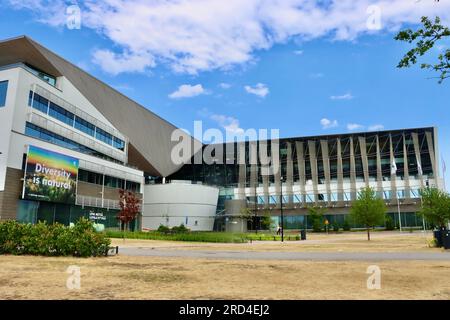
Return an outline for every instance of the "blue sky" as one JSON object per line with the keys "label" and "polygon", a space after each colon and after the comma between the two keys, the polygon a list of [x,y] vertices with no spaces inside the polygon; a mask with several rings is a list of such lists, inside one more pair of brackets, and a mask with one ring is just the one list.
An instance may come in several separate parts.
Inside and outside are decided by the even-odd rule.
{"label": "blue sky", "polygon": [[[119,1],[99,1],[102,5],[80,2],[81,16],[81,29],[68,29],[67,24],[67,7],[72,3],[55,0],[49,8],[48,1],[0,1],[0,39],[25,34],[69,60],[177,126],[192,131],[194,119],[204,121],[202,126],[234,131],[251,128],[278,128],[282,137],[298,136],[429,126],[438,126],[441,156],[450,166],[450,127],[449,122],[450,80],[441,84],[430,78],[435,75],[419,68],[397,69],[396,65],[410,46],[393,40],[394,32],[405,25],[414,27],[422,12],[445,12],[444,21],[449,21],[450,7],[448,2],[439,7],[431,1],[417,4],[394,1],[390,2],[393,7],[379,3],[382,27],[374,31],[366,31],[361,22],[367,20],[367,7],[379,2],[363,0],[364,5],[353,7],[352,2],[341,0],[348,5],[341,7],[333,1],[313,1],[285,0],[291,4],[272,17],[273,8],[255,10],[249,3],[242,8],[238,1],[230,1],[228,5],[237,7],[228,10],[221,1],[201,12],[197,4],[202,0],[182,1],[185,7],[178,8],[176,3],[168,8],[151,6],[144,1],[135,0],[134,10]],[[450,45],[448,41],[432,51],[424,60],[429,61]],[[215,10],[221,14],[211,19],[203,18]],[[293,20],[300,15],[302,24]],[[313,20],[304,22],[309,15]]]}

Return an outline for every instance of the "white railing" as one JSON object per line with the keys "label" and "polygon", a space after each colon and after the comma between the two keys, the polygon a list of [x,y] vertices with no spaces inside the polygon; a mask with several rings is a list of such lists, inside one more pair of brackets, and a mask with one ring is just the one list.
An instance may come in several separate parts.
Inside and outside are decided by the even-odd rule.
{"label": "white railing", "polygon": [[37,126],[59,135],[106,155],[123,162],[127,162],[127,157],[125,153],[115,149],[116,148],[104,146],[95,139],[85,136],[77,132],[73,129],[70,129],[63,126],[54,121],[48,116],[42,116],[41,112],[33,108],[29,108],[28,117],[28,121]]}
{"label": "white railing", "polygon": [[120,205],[118,200],[105,199],[94,197],[79,195],[77,195],[76,200],[76,205],[83,206],[94,207],[110,209],[120,209]]}
{"label": "white railing", "polygon": [[80,118],[85,120],[89,122],[99,128],[123,140],[123,141],[127,141],[127,139],[124,135],[114,128],[104,123],[77,107],[40,86],[38,84],[34,84],[32,88],[36,93],[42,96],[52,102],[71,112]]}

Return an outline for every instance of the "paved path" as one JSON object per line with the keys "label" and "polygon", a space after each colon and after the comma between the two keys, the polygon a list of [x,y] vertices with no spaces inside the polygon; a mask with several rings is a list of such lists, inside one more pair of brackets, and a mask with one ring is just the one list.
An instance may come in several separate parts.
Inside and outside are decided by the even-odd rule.
{"label": "paved path", "polygon": [[134,256],[169,257],[201,258],[255,260],[295,260],[318,261],[379,261],[398,260],[405,261],[416,260],[439,261],[450,261],[450,252],[356,252],[272,252],[232,251],[193,250],[183,250],[143,247],[123,247],[119,249],[119,254],[123,255]]}

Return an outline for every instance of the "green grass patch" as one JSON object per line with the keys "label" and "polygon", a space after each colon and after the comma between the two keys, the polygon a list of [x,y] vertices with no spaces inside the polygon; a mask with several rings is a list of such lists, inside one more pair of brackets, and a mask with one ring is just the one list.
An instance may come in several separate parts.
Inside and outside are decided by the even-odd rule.
{"label": "green grass patch", "polygon": [[[241,234],[218,232],[194,232],[172,233],[164,233],[153,231],[148,232],[125,232],[125,238],[132,239],[155,240],[181,241],[196,242],[230,243],[242,243],[247,242],[245,235]],[[107,230],[105,233],[107,237],[112,238],[123,238],[124,236],[123,232],[119,231]]]}
{"label": "green grass patch", "polygon": [[[250,241],[281,241],[281,236],[268,233],[238,233],[216,232],[191,232],[169,233],[165,233],[154,231],[148,232],[125,232],[125,238],[130,239],[155,240],[181,241],[196,242],[228,243],[244,243]],[[108,238],[123,238],[124,236],[123,231],[111,230],[107,230],[105,233]],[[286,241],[293,241],[300,240],[298,235],[285,234],[284,239]]]}

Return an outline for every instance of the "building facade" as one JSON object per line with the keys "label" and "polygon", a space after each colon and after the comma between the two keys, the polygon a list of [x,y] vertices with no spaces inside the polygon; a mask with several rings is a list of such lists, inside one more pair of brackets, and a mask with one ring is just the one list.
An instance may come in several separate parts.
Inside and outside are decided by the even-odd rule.
{"label": "building facade", "polygon": [[421,225],[423,221],[416,216],[421,204],[419,189],[429,186],[443,188],[443,181],[439,174],[437,134],[437,129],[433,127],[423,128],[310,137],[289,138],[272,141],[255,141],[216,145],[212,153],[208,150],[215,158],[212,164],[191,164],[185,166],[170,178],[177,179],[182,178],[207,184],[220,186],[219,210],[224,209],[226,200],[237,199],[247,199],[247,207],[260,217],[265,211],[278,218],[282,204],[285,216],[285,224],[287,228],[299,228],[307,224],[307,207],[318,206],[326,209],[328,219],[334,222],[342,223],[349,210],[352,201],[356,200],[360,190],[365,187],[372,187],[386,202],[390,214],[397,223],[399,210],[403,227]]}
{"label": "building facade", "polygon": [[[252,225],[256,226],[263,215],[271,215],[277,224],[282,208],[286,217],[285,228],[297,228],[308,226],[307,207],[320,206],[327,209],[327,217],[332,221],[342,222],[360,189],[367,186],[373,187],[385,201],[394,220],[405,226],[421,224],[415,214],[420,207],[420,189],[429,186],[443,187],[439,171],[439,157],[437,129],[433,127],[335,135],[203,145],[181,130],[26,36],[0,42],[0,220],[11,219],[34,223],[38,221],[57,222],[69,224],[83,215],[112,228],[118,227],[119,189],[133,191],[141,201],[141,213],[134,228],[155,229],[161,224],[172,226],[183,223],[193,230],[228,230],[244,230],[239,226],[226,224],[240,214],[241,207],[254,216]],[[189,146],[193,159],[174,161],[172,153],[180,141]],[[213,156],[212,161],[195,161],[206,152]],[[401,219],[396,218],[399,211]]]}
{"label": "building facade", "polygon": [[[57,222],[67,224],[74,222],[83,216],[109,227],[118,227],[117,213],[120,208],[119,190],[130,190],[142,201],[144,197],[144,185],[145,177],[165,176],[176,171],[181,165],[170,162],[171,134],[177,128],[27,37],[21,37],[0,42],[0,220],[12,219],[34,223],[38,221]],[[141,214],[135,222],[134,228],[141,228]]]}

